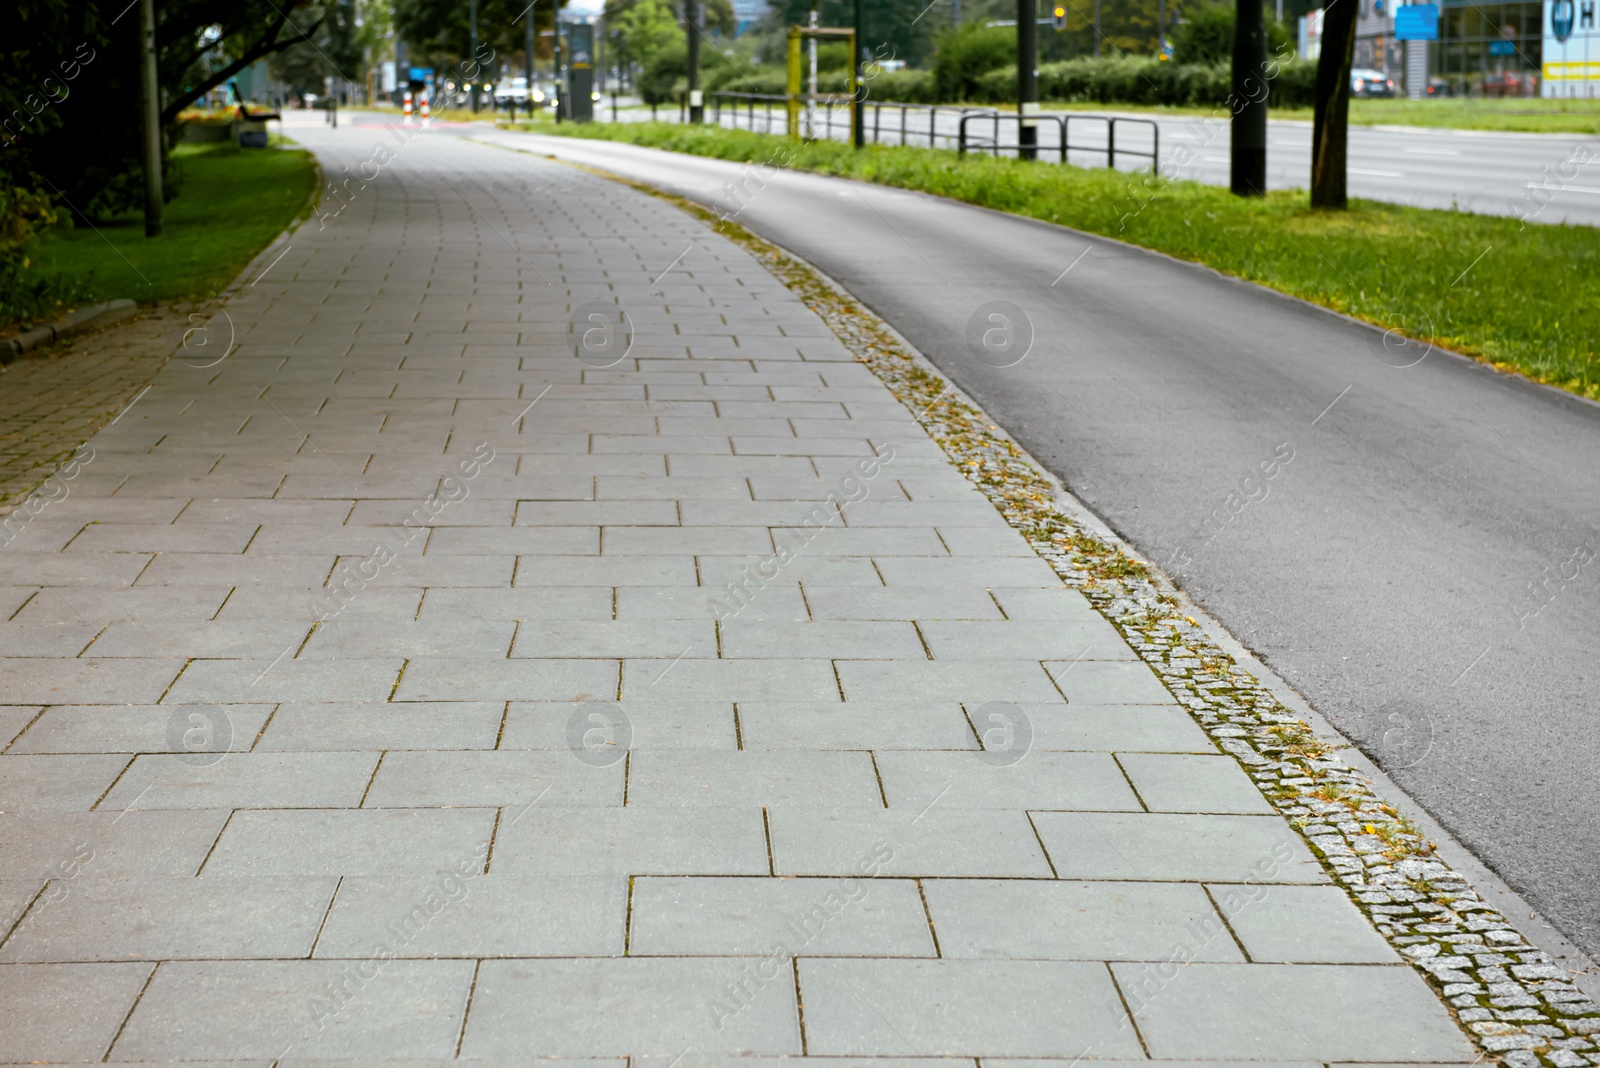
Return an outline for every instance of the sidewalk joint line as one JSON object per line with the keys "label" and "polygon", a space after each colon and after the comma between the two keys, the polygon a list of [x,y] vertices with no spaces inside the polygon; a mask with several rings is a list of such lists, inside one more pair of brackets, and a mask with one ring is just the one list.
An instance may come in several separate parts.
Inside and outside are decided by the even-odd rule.
{"label": "sidewalk joint line", "polygon": [[550,279],[526,258],[521,251],[509,237],[502,231],[452,182],[441,174],[442,180],[446,182],[481,219],[495,231],[516,254],[519,258],[539,275],[547,285],[553,285]]}

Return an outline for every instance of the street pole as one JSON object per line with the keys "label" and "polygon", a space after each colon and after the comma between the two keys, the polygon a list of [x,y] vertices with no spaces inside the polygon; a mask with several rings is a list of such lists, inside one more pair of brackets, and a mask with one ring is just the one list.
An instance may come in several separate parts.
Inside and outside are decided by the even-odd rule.
{"label": "street pole", "polygon": [[526,37],[522,47],[522,79],[528,86],[528,120],[533,120],[533,47],[534,43],[533,26],[533,5],[528,5],[528,27],[525,31]]}
{"label": "street pole", "polygon": [[1094,50],[1094,55],[1097,59],[1101,57],[1101,0],[1094,0],[1093,12]]}
{"label": "street pole", "polygon": [[1032,161],[1037,158],[1038,73],[1037,66],[1037,0],[1017,0],[1017,47],[1019,146],[1019,158]]}
{"label": "street pole", "polygon": [[854,0],[852,48],[854,53],[852,57],[854,68],[851,80],[852,84],[852,126],[854,147],[860,148],[864,147],[864,92],[862,76],[865,72],[864,55],[863,11],[862,0]]}
{"label": "street pole", "polygon": [[1165,47],[1165,37],[1164,33],[1166,20],[1167,0],[1159,0],[1157,36],[1157,54],[1158,58],[1164,55]]}
{"label": "street pole", "polygon": [[1236,23],[1232,64],[1232,97],[1234,110],[1231,125],[1230,191],[1237,196],[1264,196],[1266,181],[1267,119],[1266,41],[1262,0],[1236,0]]}
{"label": "street pole", "polygon": [[704,113],[700,66],[700,12],[703,0],[686,0],[688,88],[689,93],[688,122],[695,125],[703,123]]}
{"label": "street pole", "polygon": [[560,0],[554,0],[553,11],[552,43],[553,83],[555,122],[559,125],[563,120],[562,113],[567,104],[567,95],[564,90],[561,60],[562,54],[560,24]]}
{"label": "street pole", "polygon": [[147,238],[162,236],[163,228],[163,192],[159,86],[157,64],[154,0],[140,0],[144,135],[145,205],[145,230]]}
{"label": "street pole", "polygon": [[479,88],[477,79],[478,67],[478,0],[470,0],[470,47],[469,66],[476,72],[472,75],[471,90],[471,110],[476,114],[479,109]]}

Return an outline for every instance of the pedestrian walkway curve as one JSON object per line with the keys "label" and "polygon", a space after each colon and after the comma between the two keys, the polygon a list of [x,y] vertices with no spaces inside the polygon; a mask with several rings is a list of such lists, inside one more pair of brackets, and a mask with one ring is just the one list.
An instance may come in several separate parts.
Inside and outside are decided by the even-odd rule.
{"label": "pedestrian walkway curve", "polygon": [[259,261],[218,316],[206,351],[180,351],[130,409],[79,452],[68,497],[41,510],[0,555],[0,858],[0,1061],[441,1063],[640,1058],[683,1068],[775,1057],[931,1060],[1468,1064],[1476,1053],[1442,1001],[1369,925],[1296,834],[1080,593],[1065,586],[869,370],[751,255],[668,203],[575,168],[452,138],[357,128],[303,132],[340,194]]}

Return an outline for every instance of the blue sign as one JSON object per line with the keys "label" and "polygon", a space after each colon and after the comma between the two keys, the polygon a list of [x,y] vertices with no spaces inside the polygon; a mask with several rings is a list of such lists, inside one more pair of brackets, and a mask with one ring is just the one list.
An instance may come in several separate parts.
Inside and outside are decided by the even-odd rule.
{"label": "blue sign", "polygon": [[1438,40],[1438,26],[1439,10],[1438,5],[1429,3],[1403,6],[1395,8],[1394,38],[1401,41],[1411,40],[1434,41]]}
{"label": "blue sign", "polygon": [[1575,5],[1574,0],[1555,0],[1551,8],[1551,26],[1552,32],[1557,41],[1563,44],[1570,38],[1575,20]]}
{"label": "blue sign", "polygon": [[1489,43],[1489,54],[1493,56],[1508,56],[1516,54],[1516,49],[1514,41],[1503,40],[1494,40]]}
{"label": "blue sign", "polygon": [[415,82],[420,82],[425,81],[434,74],[434,68],[414,67],[409,68],[409,80]]}

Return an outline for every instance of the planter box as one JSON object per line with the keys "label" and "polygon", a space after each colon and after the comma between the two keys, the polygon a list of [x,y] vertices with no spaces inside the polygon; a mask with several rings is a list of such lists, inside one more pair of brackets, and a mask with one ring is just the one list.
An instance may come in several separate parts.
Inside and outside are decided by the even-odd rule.
{"label": "planter box", "polygon": [[221,122],[207,121],[184,123],[182,142],[196,144],[225,143],[233,138],[233,120],[226,120]]}

